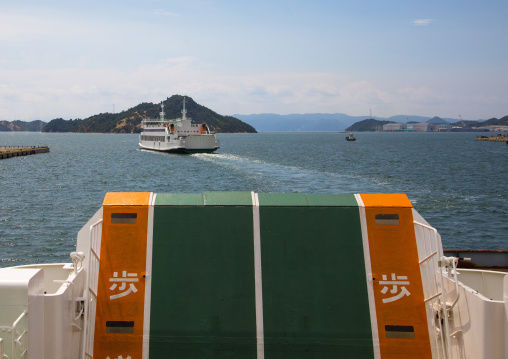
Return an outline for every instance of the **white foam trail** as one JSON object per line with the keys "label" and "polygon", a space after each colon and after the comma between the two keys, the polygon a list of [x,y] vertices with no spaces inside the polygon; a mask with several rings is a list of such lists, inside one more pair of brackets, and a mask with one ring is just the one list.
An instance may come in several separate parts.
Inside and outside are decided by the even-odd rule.
{"label": "white foam trail", "polygon": [[232,154],[196,154],[195,157],[201,160],[214,163],[218,165],[240,173],[247,178],[255,181],[255,183],[268,185],[270,191],[295,192],[335,193],[342,192],[348,192],[352,193],[363,185],[365,187],[365,179],[358,178],[353,175],[346,173],[325,172],[313,169],[307,169],[302,167],[270,163],[262,160],[245,157]]}

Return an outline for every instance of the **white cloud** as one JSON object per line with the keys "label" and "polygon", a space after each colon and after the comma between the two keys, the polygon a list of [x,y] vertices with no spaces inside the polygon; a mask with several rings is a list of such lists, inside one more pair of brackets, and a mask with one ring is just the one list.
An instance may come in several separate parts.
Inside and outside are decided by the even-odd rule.
{"label": "white cloud", "polygon": [[386,91],[378,88],[373,84],[366,81],[359,81],[347,83],[342,87],[341,92],[347,101],[350,101],[356,103],[361,103],[365,105],[374,105],[372,104],[380,105],[392,102],[394,97]]}
{"label": "white cloud", "polygon": [[412,21],[412,23],[416,26],[425,26],[430,24],[430,23],[434,21],[431,19],[417,19]]}
{"label": "white cloud", "polygon": [[[410,80],[417,85],[409,87],[406,80],[398,87],[382,78],[372,81],[353,76],[333,73],[263,73],[233,76],[216,73],[207,68],[199,67],[197,59],[190,57],[175,57],[150,65],[145,65],[134,70],[69,68],[61,69],[0,70],[0,120],[33,119],[34,114],[42,120],[50,120],[59,117],[68,118],[85,118],[95,114],[112,111],[114,105],[117,112],[125,110],[142,102],[158,102],[175,94],[191,96],[195,101],[223,115],[263,113],[269,112],[282,114],[299,113],[344,113],[357,116],[366,115],[371,108],[376,116],[390,116],[400,114],[454,116],[460,110],[464,118],[479,118],[500,116],[485,109],[496,109],[504,105],[500,98],[479,98],[480,89],[466,96],[454,87],[442,89],[442,82],[433,79],[434,85],[425,85],[414,79]],[[474,113],[466,115],[468,107],[474,108]],[[483,113],[476,114],[483,107]]]}

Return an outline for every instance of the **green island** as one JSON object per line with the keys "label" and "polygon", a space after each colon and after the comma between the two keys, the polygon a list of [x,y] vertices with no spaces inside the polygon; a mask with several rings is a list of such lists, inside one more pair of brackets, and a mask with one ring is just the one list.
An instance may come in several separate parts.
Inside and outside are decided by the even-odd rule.
{"label": "green island", "polygon": [[29,122],[17,120],[11,122],[2,120],[0,123],[0,132],[20,131],[33,132],[38,132],[42,130],[42,129],[47,123],[41,120],[37,120]]}
{"label": "green island", "polygon": [[[139,133],[141,130],[141,120],[147,118],[158,118],[161,110],[160,103],[142,103],[125,111],[117,113],[103,113],[89,117],[85,119],[75,119],[65,120],[61,118],[54,119],[42,126],[38,121],[32,121],[39,123],[35,124],[30,123],[30,130],[27,126],[21,127],[19,123],[17,127],[13,127],[12,123],[6,123],[4,127],[3,131],[25,131],[60,132],[93,133]],[[203,106],[198,104],[190,97],[185,96],[187,113],[192,120],[197,123],[205,123],[209,126],[210,130],[220,133],[256,133],[257,131],[250,125],[232,116],[223,116]],[[184,96],[178,95],[174,95],[163,101],[164,105],[165,117],[169,119],[181,117],[181,113]]]}

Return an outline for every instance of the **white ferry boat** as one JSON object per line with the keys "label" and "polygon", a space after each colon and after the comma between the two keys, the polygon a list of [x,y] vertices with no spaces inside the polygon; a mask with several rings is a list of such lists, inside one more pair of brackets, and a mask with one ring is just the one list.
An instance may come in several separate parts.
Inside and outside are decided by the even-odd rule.
{"label": "white ferry boat", "polygon": [[[502,271],[458,268],[459,256],[472,254],[459,252],[449,257],[443,252],[440,235],[413,207],[407,196],[400,194],[292,194],[240,192],[170,193],[107,193],[101,207],[77,235],[77,246],[70,263],[26,265],[0,269],[0,359],[138,359],[205,358],[275,359],[280,358],[318,359],[324,358],[401,359],[506,359],[508,355],[508,273]],[[498,251],[492,265],[506,268],[506,251]]]}
{"label": "white ferry boat", "polygon": [[139,137],[139,144],[141,148],[158,151],[185,153],[210,153],[216,151],[219,147],[219,142],[214,133],[210,131],[206,123],[194,124],[191,119],[186,117],[185,101],[184,97],[183,104],[182,117],[175,119],[165,119],[164,104],[161,104],[162,109],[159,119],[147,119],[142,121],[142,131]]}

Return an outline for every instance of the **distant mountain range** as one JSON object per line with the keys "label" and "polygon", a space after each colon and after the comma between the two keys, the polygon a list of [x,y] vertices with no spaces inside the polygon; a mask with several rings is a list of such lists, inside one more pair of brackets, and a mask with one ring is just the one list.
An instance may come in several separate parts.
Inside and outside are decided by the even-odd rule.
{"label": "distant mountain range", "polygon": [[[450,118],[399,115],[386,118],[381,117],[369,118],[365,116],[351,116],[340,113],[331,114],[321,113],[279,115],[270,113],[245,115],[221,116],[209,109],[196,103],[190,97],[186,97],[186,105],[188,112],[188,116],[198,123],[206,122],[213,131],[227,133],[244,132],[315,131],[372,131],[386,123],[395,122],[401,123],[416,122],[424,122],[440,124],[450,124],[458,126],[469,126],[508,125],[508,115],[500,119],[493,118],[488,120],[466,121]],[[135,133],[140,131],[140,123],[142,118],[157,118],[160,111],[160,104],[142,103],[126,111],[114,114],[106,113],[92,116],[86,119],[67,120],[61,119],[54,119],[48,123],[41,121],[26,122],[22,121],[0,121],[0,131],[36,131],[51,132],[74,132]],[[175,95],[164,101],[165,106],[166,118],[180,118],[183,96]]]}
{"label": "distant mountain range", "polygon": [[[233,116],[253,126],[257,131],[264,132],[289,131],[343,131],[355,123],[366,119],[366,116],[351,116],[340,113],[331,114],[319,113],[281,115],[268,113],[264,114],[241,115],[237,114]],[[378,121],[395,122],[399,122],[403,123],[410,122],[423,122],[442,123],[457,122],[457,119],[433,117],[434,118],[420,116],[398,115],[387,118],[377,117],[373,118]]]}

